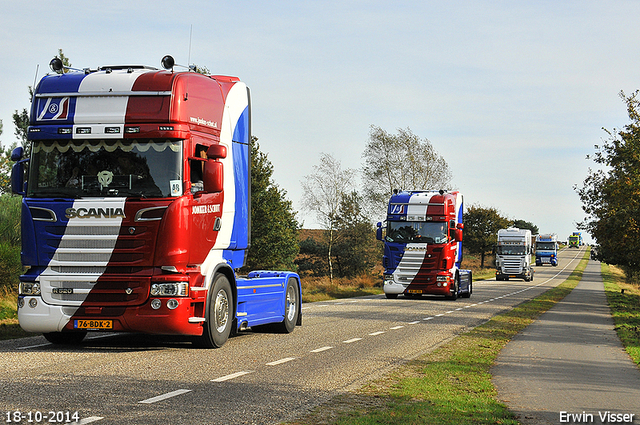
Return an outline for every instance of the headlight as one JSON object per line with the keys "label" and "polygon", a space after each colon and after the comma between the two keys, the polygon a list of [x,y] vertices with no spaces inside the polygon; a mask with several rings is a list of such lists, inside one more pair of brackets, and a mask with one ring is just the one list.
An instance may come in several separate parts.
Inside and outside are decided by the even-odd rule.
{"label": "headlight", "polygon": [[160,297],[163,296],[187,296],[188,292],[188,282],[168,282],[166,283],[155,283],[151,285],[151,295]]}
{"label": "headlight", "polygon": [[436,279],[437,282],[447,282],[449,280],[449,276],[437,276]]}
{"label": "headlight", "polygon": [[383,276],[384,284],[392,284],[394,280],[392,274],[386,274]]}
{"label": "headlight", "polygon": [[41,293],[40,286],[38,282],[20,282],[19,287],[19,294],[22,295],[40,295]]}

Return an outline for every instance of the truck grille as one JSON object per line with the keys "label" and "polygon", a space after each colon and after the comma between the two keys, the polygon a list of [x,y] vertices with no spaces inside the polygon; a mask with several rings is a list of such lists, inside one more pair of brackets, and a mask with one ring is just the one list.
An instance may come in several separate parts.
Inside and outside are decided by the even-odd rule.
{"label": "truck grille", "polygon": [[420,273],[421,270],[434,270],[436,267],[436,258],[425,258],[426,254],[426,251],[415,250],[417,251],[405,251],[394,273],[397,281],[401,283],[427,283],[427,278]]}
{"label": "truck grille", "polygon": [[522,273],[522,267],[521,260],[519,259],[504,259],[503,262],[503,273],[508,274],[518,274]]}
{"label": "truck grille", "polygon": [[[120,249],[119,244],[129,248],[134,248],[144,245],[144,241],[133,241],[118,242],[122,226],[70,225],[65,227],[47,226],[47,231],[52,235],[62,235],[62,239],[51,238],[47,242],[50,254],[49,266],[39,277],[44,301],[51,304],[71,306],[89,306],[130,305],[141,304],[147,298],[148,286],[145,282],[149,278],[127,276],[124,272],[139,271],[138,267],[106,266],[115,262],[129,263],[143,258],[144,254]],[[122,272],[118,275],[105,274],[105,272]],[[57,289],[69,290],[59,294]]]}

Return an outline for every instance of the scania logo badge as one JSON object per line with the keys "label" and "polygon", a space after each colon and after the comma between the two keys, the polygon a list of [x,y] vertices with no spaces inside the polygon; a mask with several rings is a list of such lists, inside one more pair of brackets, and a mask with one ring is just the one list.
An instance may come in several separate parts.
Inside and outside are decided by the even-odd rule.
{"label": "scania logo badge", "polygon": [[133,292],[134,291],[130,288],[127,288],[125,291],[125,292],[127,295],[131,295]]}

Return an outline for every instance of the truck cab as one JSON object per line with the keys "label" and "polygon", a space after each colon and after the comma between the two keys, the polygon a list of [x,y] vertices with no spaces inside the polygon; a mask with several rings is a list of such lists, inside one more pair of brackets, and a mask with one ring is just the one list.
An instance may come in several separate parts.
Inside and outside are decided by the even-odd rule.
{"label": "truck cab", "polygon": [[402,293],[407,297],[418,297],[424,294],[441,295],[453,300],[459,296],[470,297],[472,293],[472,275],[470,270],[461,269],[463,224],[462,225],[463,195],[456,191],[450,192],[442,191],[395,191],[388,204],[386,226],[383,230],[382,223],[378,223],[377,239],[384,241],[384,253],[383,257],[384,275],[383,289],[387,298],[395,298]]}
{"label": "truck cab", "polygon": [[531,260],[532,248],[532,239],[530,230],[511,227],[506,229],[500,229],[497,234],[496,257],[496,281],[508,280],[511,278],[521,278],[528,282],[534,279],[534,271]]}

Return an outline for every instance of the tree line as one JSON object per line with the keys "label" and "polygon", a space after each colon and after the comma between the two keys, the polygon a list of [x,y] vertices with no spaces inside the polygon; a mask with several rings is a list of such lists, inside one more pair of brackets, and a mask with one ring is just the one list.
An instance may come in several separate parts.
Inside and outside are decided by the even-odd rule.
{"label": "tree line", "polygon": [[630,95],[620,92],[620,96],[626,105],[628,115],[630,122],[621,129],[605,130],[609,137],[602,144],[594,146],[595,154],[586,156],[588,160],[593,160],[599,169],[590,169],[581,186],[574,186],[583,204],[582,208],[588,216],[578,224],[579,228],[588,232],[596,242],[596,258],[609,264],[620,266],[624,271],[628,280],[636,283],[640,282],[640,259],[638,255],[640,251],[640,95],[638,90]]}

